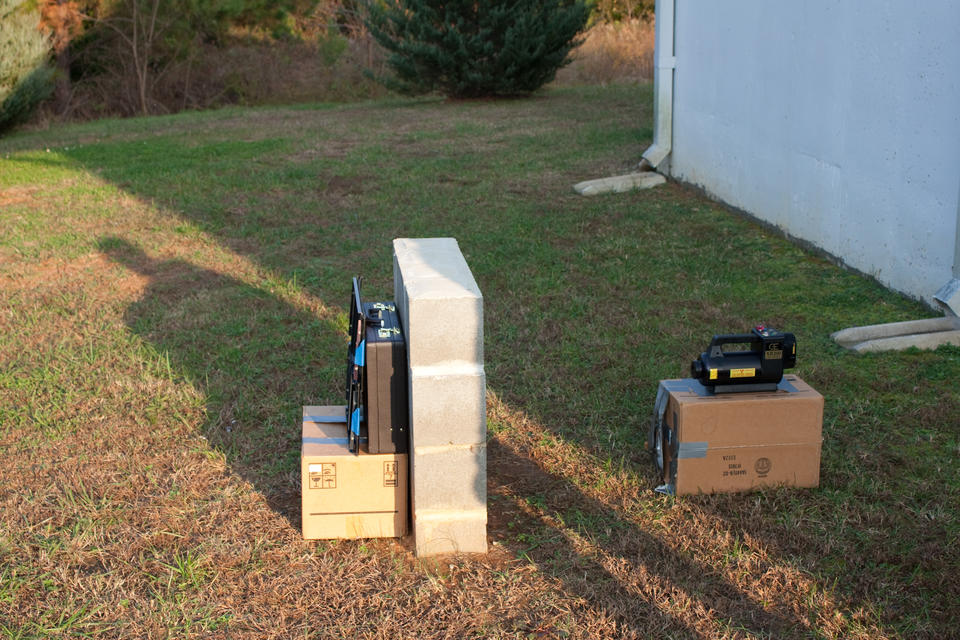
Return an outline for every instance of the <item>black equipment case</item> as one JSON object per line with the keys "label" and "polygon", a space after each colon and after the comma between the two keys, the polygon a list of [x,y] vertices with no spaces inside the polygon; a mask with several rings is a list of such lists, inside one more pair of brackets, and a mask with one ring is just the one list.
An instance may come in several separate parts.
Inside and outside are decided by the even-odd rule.
{"label": "black equipment case", "polygon": [[[783,376],[784,369],[796,367],[796,339],[793,333],[781,332],[761,324],[747,334],[714,335],[709,347],[691,366],[691,375],[713,393],[775,391]],[[725,351],[724,345],[749,345],[749,349]]]}
{"label": "black equipment case", "polygon": [[363,303],[360,293],[361,280],[354,277],[351,299],[350,328],[350,342],[348,350],[347,397],[347,420],[350,427],[349,444],[351,452],[359,452],[360,444],[366,442],[368,453],[406,453],[408,449],[409,430],[407,357],[405,339],[394,302]]}

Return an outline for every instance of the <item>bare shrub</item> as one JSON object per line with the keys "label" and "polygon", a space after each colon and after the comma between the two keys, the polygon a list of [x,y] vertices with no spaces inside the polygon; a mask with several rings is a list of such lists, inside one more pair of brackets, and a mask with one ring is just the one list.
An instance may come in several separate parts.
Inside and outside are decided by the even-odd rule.
{"label": "bare shrub", "polygon": [[[186,58],[169,62],[149,85],[146,101],[149,113],[172,113],[187,109],[201,109],[233,104],[280,104],[302,102],[340,102],[376,97],[387,93],[379,84],[364,76],[364,67],[382,71],[383,55],[367,36],[350,39],[334,34],[311,42],[294,41],[280,42],[272,40],[237,42],[225,47],[203,42]],[[85,119],[110,115],[134,115],[142,113],[139,77],[131,65],[118,64],[111,72],[93,75],[78,82],[74,88],[70,118]]]}
{"label": "bare shrub", "polygon": [[353,39],[331,36],[314,43],[304,42],[239,44],[224,48],[207,48],[198,64],[197,81],[186,88],[183,96],[188,108],[224,104],[276,104],[315,101],[346,101],[383,95],[385,91],[362,73],[365,67],[383,67],[383,57],[378,48],[369,46],[367,38]]}
{"label": "bare shrub", "polygon": [[[87,0],[82,14],[73,0],[44,0],[51,28],[63,22],[64,46],[57,48],[67,82],[62,100],[47,104],[39,120],[70,119],[157,114],[235,104],[286,103],[308,101],[342,101],[376,96],[385,92],[362,74],[364,68],[382,68],[382,55],[364,29],[351,0],[286,0],[273,4],[252,0],[219,0],[213,3],[197,3],[193,0]],[[65,20],[76,16],[82,25]]]}
{"label": "bare shrub", "polygon": [[654,20],[631,19],[615,23],[597,23],[586,32],[584,43],[573,52],[573,62],[557,73],[556,85],[601,84],[616,82],[636,82],[653,80]]}

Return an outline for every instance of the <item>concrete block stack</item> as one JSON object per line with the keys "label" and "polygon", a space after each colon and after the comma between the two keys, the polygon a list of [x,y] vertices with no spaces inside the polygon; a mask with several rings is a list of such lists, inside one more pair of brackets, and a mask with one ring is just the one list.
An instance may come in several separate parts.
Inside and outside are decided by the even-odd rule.
{"label": "concrete block stack", "polygon": [[395,299],[407,339],[410,392],[411,430],[410,464],[412,509],[416,553],[421,556],[455,552],[487,552],[485,376],[483,362],[483,298],[455,238],[394,239],[394,277]]}

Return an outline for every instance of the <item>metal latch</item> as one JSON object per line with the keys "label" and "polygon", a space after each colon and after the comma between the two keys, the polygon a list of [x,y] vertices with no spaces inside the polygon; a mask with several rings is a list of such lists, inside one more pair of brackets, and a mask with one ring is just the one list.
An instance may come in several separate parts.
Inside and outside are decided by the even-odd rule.
{"label": "metal latch", "polygon": [[392,335],[399,335],[401,332],[399,327],[389,327],[385,328],[378,328],[378,338],[388,338]]}
{"label": "metal latch", "polygon": [[386,311],[395,312],[395,306],[386,304],[379,302],[372,304],[372,308],[379,311],[388,310]]}

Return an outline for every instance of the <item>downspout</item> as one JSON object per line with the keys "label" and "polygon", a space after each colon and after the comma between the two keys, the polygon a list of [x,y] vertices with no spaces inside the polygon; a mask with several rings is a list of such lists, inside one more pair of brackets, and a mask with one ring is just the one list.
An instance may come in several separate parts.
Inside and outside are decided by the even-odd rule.
{"label": "downspout", "polygon": [[946,314],[956,316],[960,316],[960,193],[958,193],[957,214],[954,255],[952,270],[952,279],[942,286],[934,295],[934,300],[939,304]]}
{"label": "downspout", "polygon": [[585,196],[650,188],[666,182],[663,171],[657,172],[658,168],[666,169],[664,162],[671,152],[672,144],[672,114],[675,59],[674,54],[674,28],[675,0],[655,0],[655,21],[654,136],[653,144],[643,153],[637,171],[629,174],[582,181],[572,186],[576,192]]}
{"label": "downspout", "polygon": [[675,60],[674,32],[676,0],[656,0],[655,9],[655,53],[654,106],[654,142],[642,155],[641,169],[658,169],[671,152],[672,146],[672,119]]}

